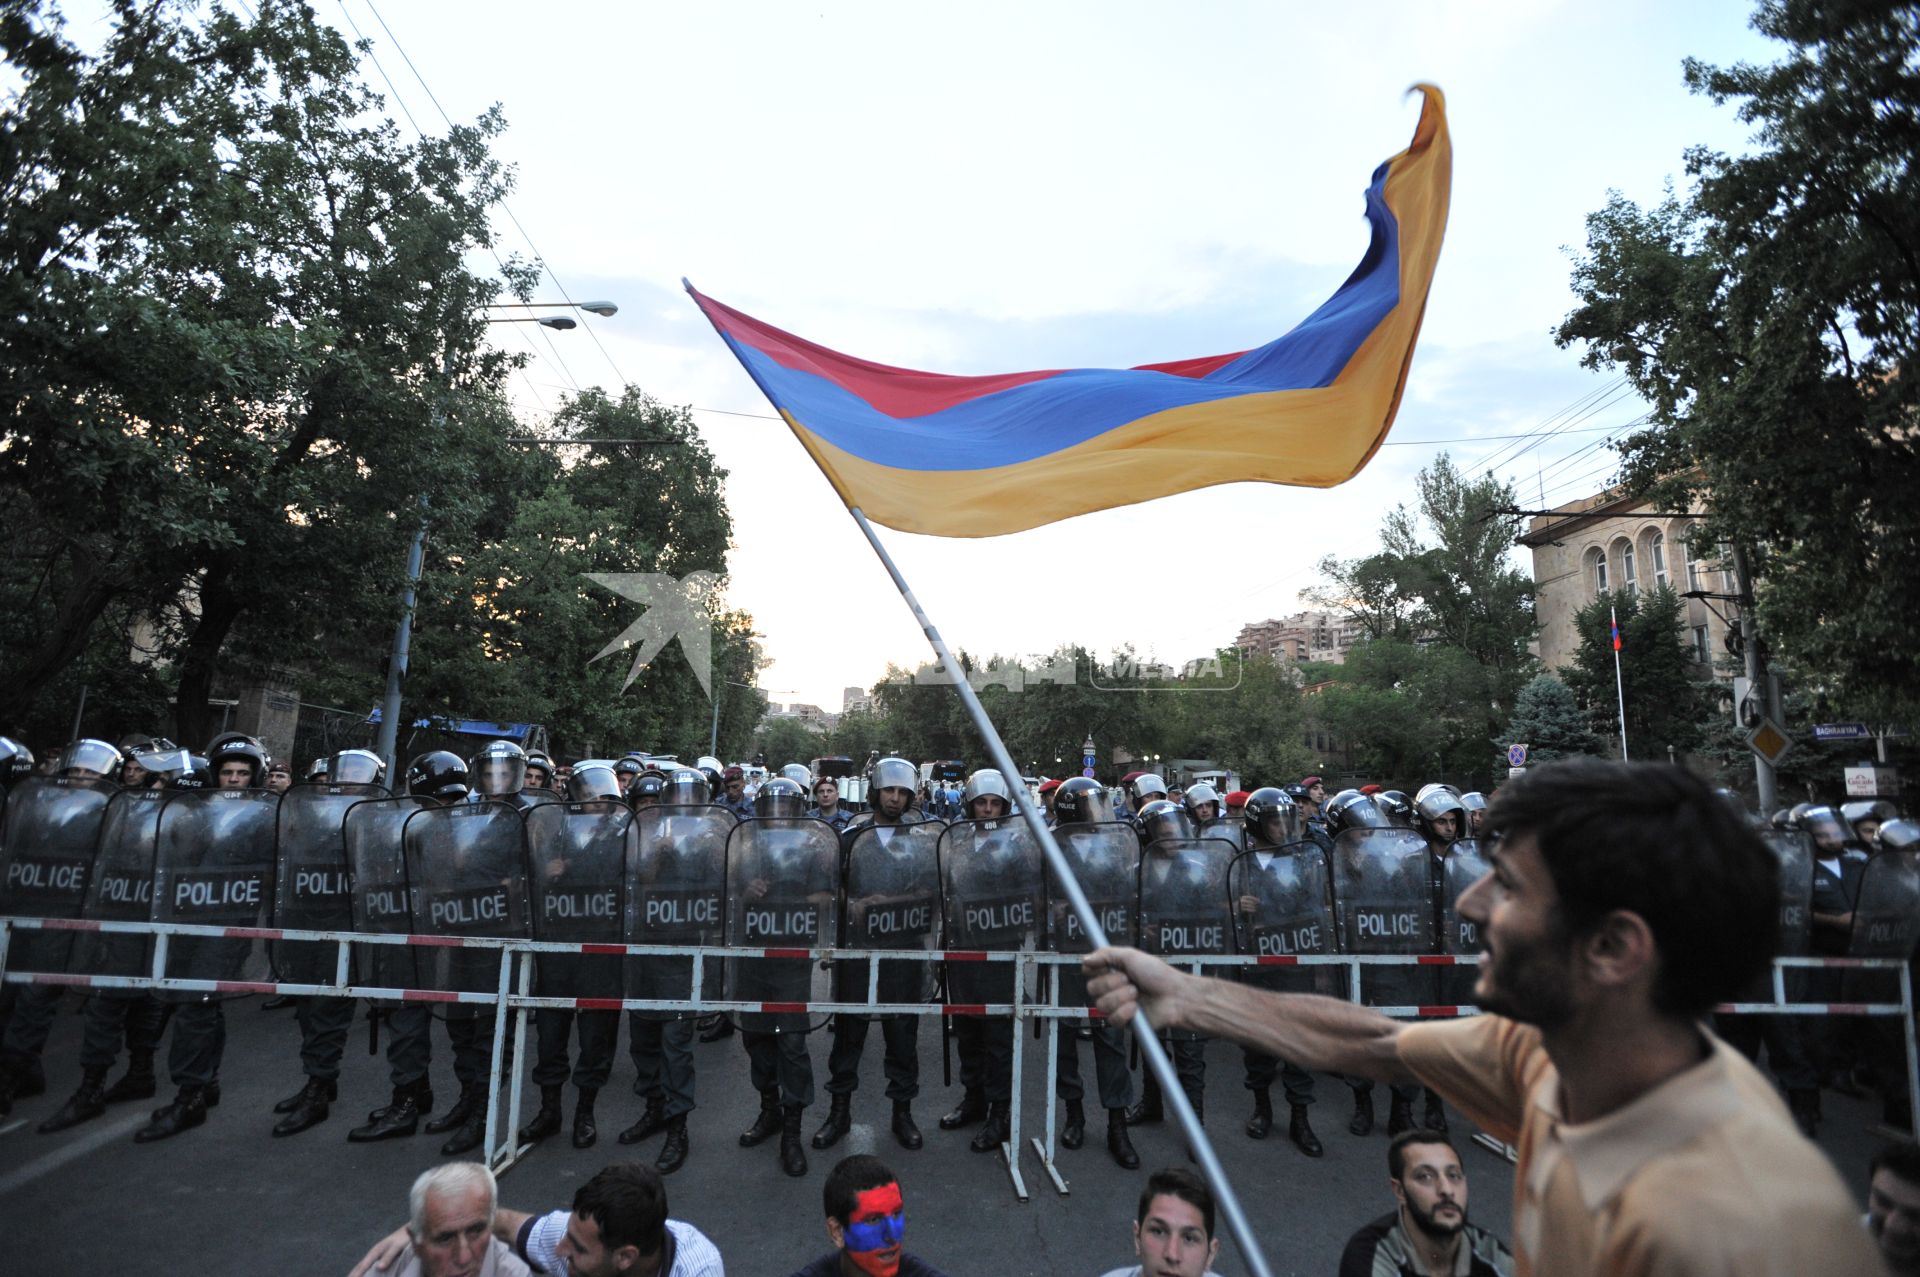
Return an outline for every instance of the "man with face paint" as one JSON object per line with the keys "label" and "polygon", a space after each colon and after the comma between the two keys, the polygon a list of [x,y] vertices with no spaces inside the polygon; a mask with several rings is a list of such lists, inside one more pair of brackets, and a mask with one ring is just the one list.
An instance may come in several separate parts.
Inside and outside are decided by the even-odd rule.
{"label": "man with face paint", "polygon": [[825,1227],[834,1249],[794,1273],[791,1277],[942,1277],[939,1271],[917,1256],[903,1250],[905,1204],[897,1176],[875,1156],[861,1153],[841,1160],[828,1175],[823,1190]]}

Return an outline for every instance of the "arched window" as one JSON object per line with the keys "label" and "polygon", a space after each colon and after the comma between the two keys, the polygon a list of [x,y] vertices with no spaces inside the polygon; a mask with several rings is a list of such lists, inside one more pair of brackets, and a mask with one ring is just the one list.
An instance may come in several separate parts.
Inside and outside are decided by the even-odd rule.
{"label": "arched window", "polygon": [[1638,589],[1635,552],[1631,541],[1623,538],[1615,543],[1615,549],[1619,556],[1622,587],[1631,595],[1637,595]]}
{"label": "arched window", "polygon": [[1652,532],[1648,542],[1648,557],[1656,588],[1666,588],[1669,583],[1664,533],[1656,529]]}
{"label": "arched window", "polygon": [[1609,577],[1607,557],[1599,547],[1592,547],[1586,553],[1588,572],[1596,596],[1605,595],[1609,589]]}

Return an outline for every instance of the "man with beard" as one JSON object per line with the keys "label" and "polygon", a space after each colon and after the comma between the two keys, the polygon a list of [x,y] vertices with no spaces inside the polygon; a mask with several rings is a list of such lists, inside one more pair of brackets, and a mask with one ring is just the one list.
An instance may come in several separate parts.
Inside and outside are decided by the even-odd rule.
{"label": "man with beard", "polygon": [[1513,1245],[1520,1275],[1885,1272],[1844,1185],[1817,1149],[1800,1135],[1769,1081],[1702,1025],[1705,1015],[1768,967],[1776,928],[1778,863],[1751,827],[1701,780],[1680,767],[1581,759],[1549,764],[1503,787],[1486,812],[1491,872],[1461,896],[1458,907],[1486,939],[1474,998],[1492,1015],[1406,1025],[1343,1001],[1186,975],[1136,950],[1108,947],[1085,957],[1091,990],[1110,1022],[1125,1025],[1142,1009],[1154,1025],[1234,1037],[1309,1067],[1429,1084],[1497,1139],[1517,1146]]}
{"label": "man with beard", "polygon": [[1428,1273],[1464,1277],[1506,1277],[1513,1272],[1513,1258],[1496,1237],[1468,1221],[1468,1183],[1457,1150],[1444,1134],[1414,1129],[1393,1138],[1388,1149],[1389,1182],[1397,1204],[1396,1209],[1358,1230],[1348,1243],[1341,1260],[1339,1277],[1425,1277]]}

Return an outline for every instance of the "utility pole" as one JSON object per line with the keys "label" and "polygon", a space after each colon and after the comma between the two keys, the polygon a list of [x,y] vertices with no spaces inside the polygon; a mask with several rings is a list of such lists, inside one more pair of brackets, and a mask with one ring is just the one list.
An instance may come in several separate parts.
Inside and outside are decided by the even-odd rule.
{"label": "utility pole", "polygon": [[[1731,551],[1736,577],[1737,601],[1745,676],[1752,693],[1758,695],[1767,684],[1763,683],[1757,629],[1755,622],[1753,584],[1749,558],[1744,546],[1735,541]],[[1756,752],[1755,756],[1757,808],[1762,813],[1773,811],[1777,806],[1777,788],[1775,768]],[[1777,691],[1767,699],[1777,705]]]}

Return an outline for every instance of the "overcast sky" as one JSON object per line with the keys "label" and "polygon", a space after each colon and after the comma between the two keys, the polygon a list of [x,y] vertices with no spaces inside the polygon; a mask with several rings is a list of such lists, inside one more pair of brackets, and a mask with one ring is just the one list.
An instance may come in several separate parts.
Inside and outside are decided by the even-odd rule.
{"label": "overcast sky", "polygon": [[[1686,146],[1744,144],[1734,113],[1685,93],[1680,62],[1773,58],[1747,24],[1750,4],[1721,1],[1304,3],[543,4],[400,0],[369,0],[315,0],[321,19],[366,33],[406,107],[430,130],[442,127],[421,81],[456,120],[500,102],[511,125],[498,150],[520,173],[510,209],[569,296],[615,299],[620,315],[547,340],[522,325],[497,330],[538,352],[517,392],[534,415],[576,385],[634,383],[666,402],[751,415],[770,410],[678,286],[684,275],[710,295],[820,343],[880,362],[961,374],[1065,366],[1120,366],[1255,347],[1294,326],[1351,272],[1367,242],[1361,194],[1374,166],[1406,145],[1419,109],[1407,86],[1426,79],[1446,91],[1456,154],[1451,219],[1410,384],[1388,446],[1355,481],[1328,491],[1237,483],[984,541],[882,534],[948,641],[979,653],[1039,653],[1073,641],[1103,652],[1124,641],[1175,663],[1231,642],[1244,622],[1293,611],[1319,557],[1372,550],[1380,520],[1442,446],[1470,466],[1608,385],[1549,336],[1571,305],[1568,252],[1611,187],[1646,202],[1680,174]],[[727,479],[735,536],[729,596],[763,635],[770,696],[839,708],[842,689],[926,658],[925,641],[828,485],[781,423],[696,411]],[[1503,466],[1527,503],[1557,504],[1590,492],[1610,475],[1603,433],[1566,432]],[[1624,397],[1583,418],[1576,429],[1624,425],[1641,409]],[[507,245],[530,251],[511,220],[500,218]]]}

